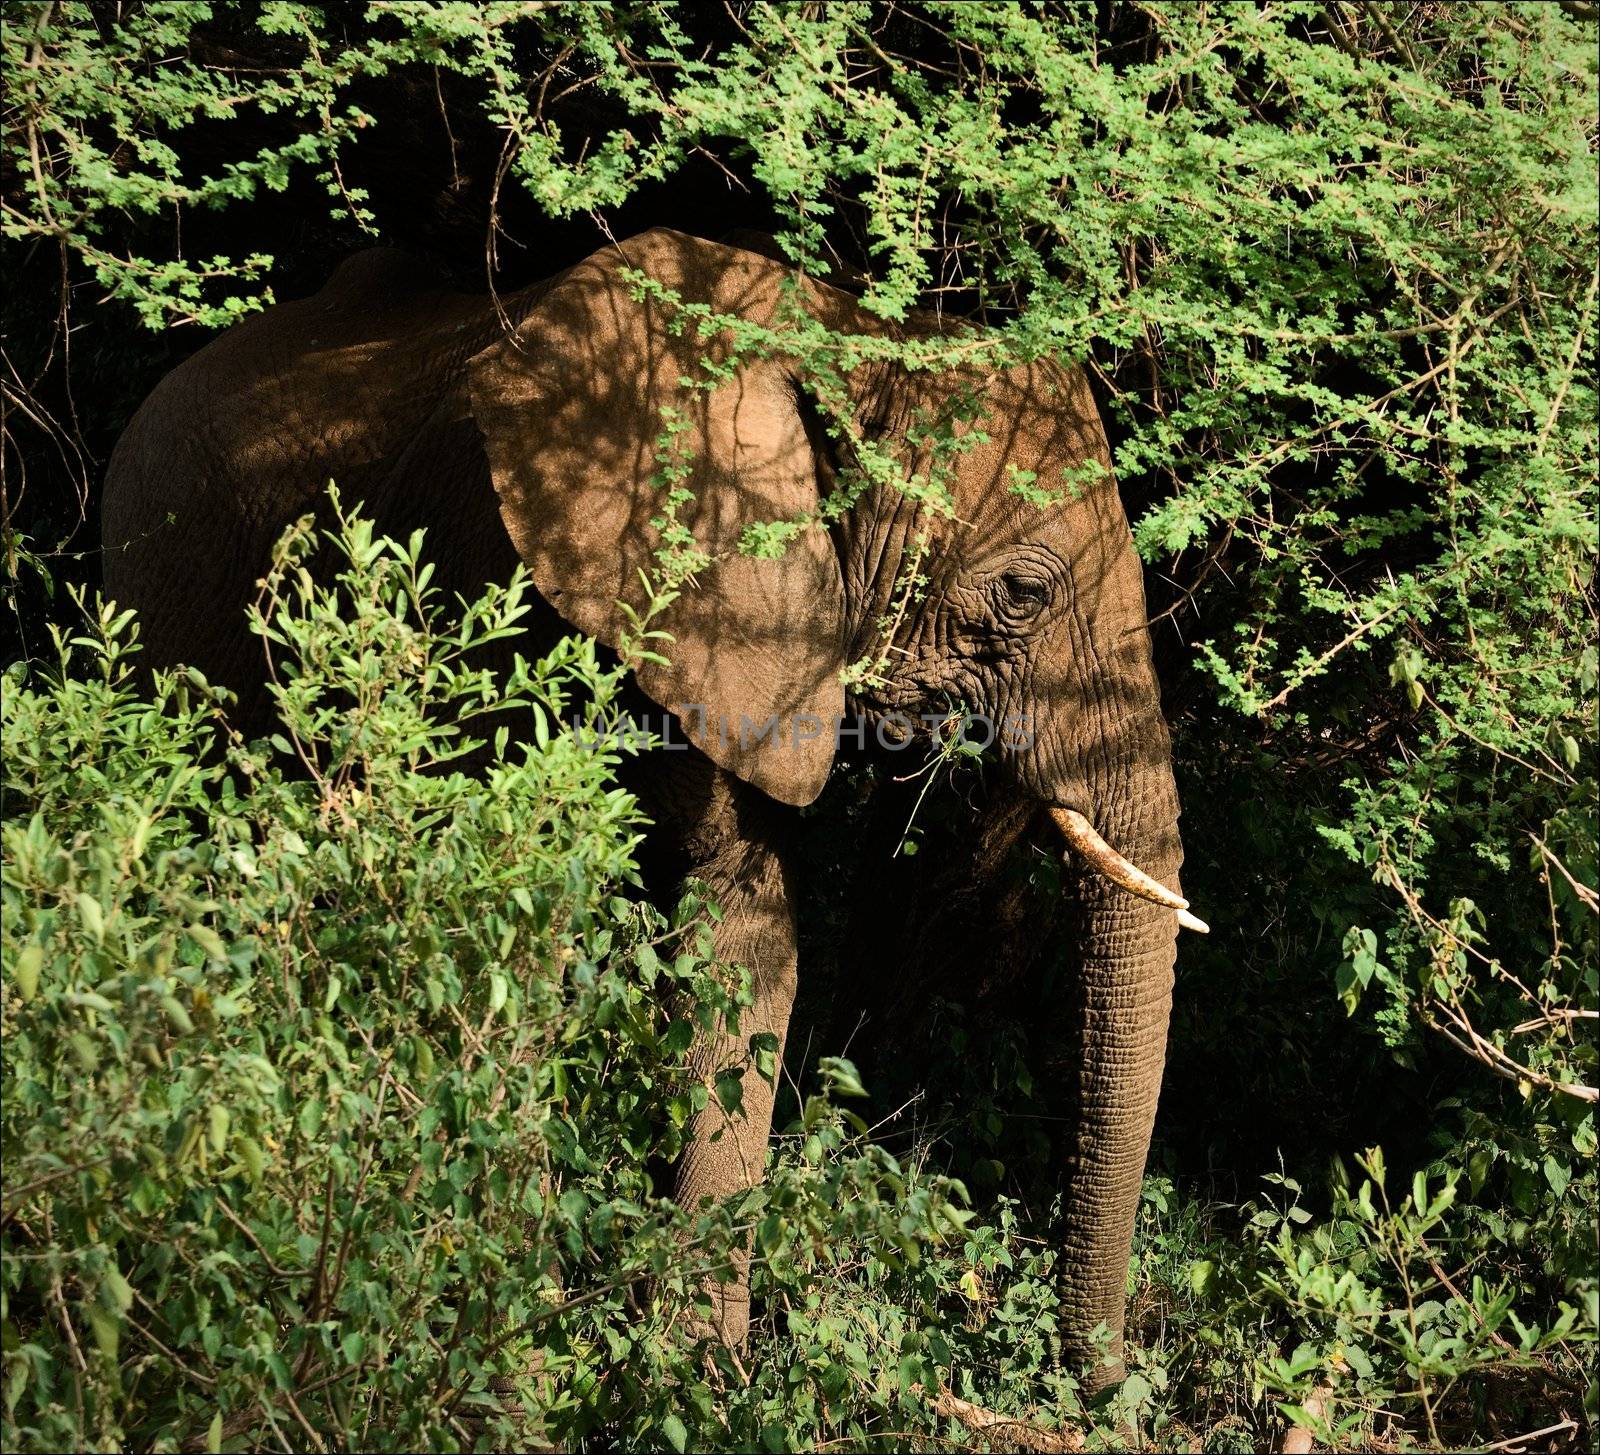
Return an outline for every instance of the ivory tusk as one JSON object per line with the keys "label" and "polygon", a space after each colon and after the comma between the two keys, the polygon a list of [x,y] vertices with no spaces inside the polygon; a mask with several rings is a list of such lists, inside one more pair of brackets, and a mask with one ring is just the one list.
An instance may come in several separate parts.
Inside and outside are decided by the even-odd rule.
{"label": "ivory tusk", "polygon": [[1180,925],[1200,933],[1209,933],[1209,925],[1188,912],[1188,901],[1161,884],[1109,846],[1084,815],[1075,810],[1051,807],[1050,816],[1069,844],[1094,870],[1134,895],[1175,910]]}

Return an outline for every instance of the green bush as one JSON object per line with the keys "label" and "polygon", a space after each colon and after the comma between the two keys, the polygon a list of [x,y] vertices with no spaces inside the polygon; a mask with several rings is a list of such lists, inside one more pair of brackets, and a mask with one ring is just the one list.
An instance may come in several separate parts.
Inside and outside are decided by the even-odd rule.
{"label": "green bush", "polygon": [[1485,1427],[1545,1427],[1564,1442],[1595,1416],[1593,1349],[1600,1316],[1593,1279],[1551,1278],[1549,1236],[1529,1222],[1514,1230],[1469,1202],[1457,1172],[1416,1173],[1405,1193],[1395,1193],[1380,1149],[1359,1157],[1360,1178],[1352,1184],[1336,1169],[1331,1207],[1289,1175],[1268,1174],[1265,1194],[1238,1210],[1180,1197],[1169,1179],[1148,1178],[1132,1273],[1136,1339],[1127,1399],[1175,1449],[1193,1432],[1209,1449],[1251,1451],[1266,1445],[1274,1429],[1264,1410],[1275,1402],[1282,1419],[1311,1428],[1329,1449],[1365,1449],[1405,1440],[1421,1448],[1451,1450],[1482,1443]]}
{"label": "green bush", "polygon": [[[12,1449],[334,1446],[393,1449],[465,1447],[502,1414],[485,1381],[513,1375],[512,1409],[561,1437],[604,1423],[683,1446],[686,1419],[726,1430],[702,1392],[698,1415],[677,1406],[705,1383],[685,1328],[701,1283],[754,1226],[762,1268],[799,1295],[826,1265],[861,1259],[899,1267],[964,1225],[953,1184],[912,1176],[850,1129],[826,1093],[806,1101],[803,1134],[766,1189],[695,1216],[657,1197],[649,1170],[673,1157],[688,1117],[738,1080],[699,1084],[684,1065],[695,1022],[738,1016],[744,985],[706,959],[708,907],[688,899],[670,925],[632,892],[640,816],[612,779],[615,757],[586,748],[561,722],[608,713],[620,674],[599,668],[592,643],[571,640],[501,682],[470,664],[473,648],[515,631],[529,591],[521,575],[448,621],[433,608],[418,539],[401,548],[345,520],[339,582],[317,587],[303,566],[312,538],[304,523],[284,539],[257,615],[273,660],[283,727],[272,743],[244,744],[224,728],[221,694],[191,672],[159,674],[148,696],[135,687],[136,627],[109,605],[59,648],[56,672],[11,670],[5,697],[4,1445]],[[497,722],[493,758],[473,773],[453,766],[481,745],[474,722]],[[858,1091],[844,1062],[825,1066],[832,1089]]]}

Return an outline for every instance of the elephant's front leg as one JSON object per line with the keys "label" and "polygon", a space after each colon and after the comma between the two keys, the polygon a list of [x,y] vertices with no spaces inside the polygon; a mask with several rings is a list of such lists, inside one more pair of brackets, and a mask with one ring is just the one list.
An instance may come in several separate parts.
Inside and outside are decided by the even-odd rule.
{"label": "elephant's front leg", "polygon": [[[749,969],[754,1002],[741,1013],[736,1035],[720,1023],[714,1031],[699,1030],[690,1061],[710,1092],[707,1107],[694,1117],[677,1173],[674,1193],[681,1206],[694,1209],[705,1199],[722,1200],[758,1184],[763,1177],[779,1066],[796,988],[796,940],[790,878],[781,846],[781,811],[744,785],[719,773],[711,811],[693,838],[703,851],[693,854],[694,876],[706,884],[723,917],[712,929],[717,960]],[[714,1328],[725,1343],[736,1344],[745,1339],[749,1318],[748,1248],[734,1255],[735,1280],[708,1283]],[[713,1084],[717,1073],[729,1067],[742,1067],[742,1108],[731,1115],[723,1109]],[[755,1065],[750,1038],[765,1033],[777,1041],[771,1082]]]}

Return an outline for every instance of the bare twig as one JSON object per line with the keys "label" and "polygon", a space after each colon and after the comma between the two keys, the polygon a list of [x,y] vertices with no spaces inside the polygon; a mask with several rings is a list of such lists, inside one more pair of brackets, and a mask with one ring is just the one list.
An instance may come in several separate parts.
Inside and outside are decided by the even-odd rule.
{"label": "bare twig", "polygon": [[1399,53],[1413,70],[1420,70],[1416,57],[1403,37],[1397,32],[1384,15],[1380,7],[1369,0],[1362,0],[1361,8],[1375,24],[1391,47]]}
{"label": "bare twig", "polygon": [[1535,454],[1542,454],[1559,417],[1560,412],[1576,373],[1600,282],[1600,269],[1593,273],[1574,336],[1563,376],[1552,402],[1537,442]]}
{"label": "bare twig", "polygon": [[1374,617],[1359,624],[1338,642],[1328,649],[1260,709],[1263,715],[1282,706],[1298,687],[1315,676],[1337,656],[1369,632],[1389,619],[1410,603],[1403,600],[1394,603]]}
{"label": "bare twig", "polygon": [[1560,1082],[1515,1060],[1476,1031],[1459,1008],[1439,1001],[1438,1007],[1452,1024],[1447,1026],[1430,1016],[1425,1016],[1425,1022],[1443,1035],[1460,1049],[1501,1077],[1519,1082],[1525,1081],[1549,1091],[1568,1095],[1577,1100],[1591,1103],[1600,1102],[1600,1089],[1580,1083]]}
{"label": "bare twig", "polygon": [[1600,893],[1576,879],[1557,856],[1548,847],[1543,839],[1537,835],[1530,835],[1548,863],[1554,866],[1572,889],[1580,901],[1593,911],[1600,915]]}
{"label": "bare twig", "polygon": [[183,1375],[208,1388],[216,1388],[217,1380],[195,1369],[148,1328],[129,1314],[125,1316],[128,1324],[133,1328],[150,1344],[166,1357]]}
{"label": "bare twig", "polygon": [[1575,1432],[1579,1427],[1572,1419],[1565,1419],[1560,1422],[1537,1430],[1489,1444],[1480,1448],[1484,1451],[1509,1451],[1514,1455],[1518,1455],[1527,1448],[1527,1443],[1540,1437],[1565,1432]]}
{"label": "bare twig", "polygon": [[231,1208],[221,1197],[215,1199],[215,1204],[222,1212],[243,1234],[263,1260],[269,1272],[275,1277],[286,1278],[309,1276],[311,1269],[286,1269],[276,1264],[253,1231]]}
{"label": "bare twig", "polygon": [[1050,1455],[1059,1455],[1063,1452],[1079,1452],[1085,1449],[1085,1438],[1076,1431],[1053,1431],[991,1411],[956,1396],[946,1389],[931,1393],[914,1384],[910,1392],[922,1394],[934,1411],[941,1416],[954,1419],[973,1432],[993,1438],[999,1438],[1024,1450]]}
{"label": "bare twig", "polygon": [[1550,1027],[1564,1021],[1600,1018],[1600,1010],[1558,1008],[1545,1011],[1539,1016],[1520,1023],[1512,1028],[1511,1034],[1526,1034],[1538,1029]]}
{"label": "bare twig", "polygon": [[[1436,981],[1444,990],[1433,989],[1418,1003],[1422,1021],[1457,1047],[1501,1077],[1591,1103],[1600,1102],[1600,1088],[1577,1082],[1562,1082],[1511,1057],[1503,1049],[1477,1031],[1449,980]],[[1407,910],[1417,924],[1427,926],[1443,944],[1477,958],[1496,975],[1514,985],[1526,1004],[1538,1006],[1536,998],[1517,977],[1429,912],[1387,855],[1385,882],[1399,894]],[[1549,1016],[1545,1008],[1540,1006],[1541,1015]]]}
{"label": "bare twig", "polygon": [[52,1281],[49,1293],[56,1306],[63,1330],[79,1371],[86,1372],[88,1367],[75,1333],[62,1291],[60,1278],[56,1277]]}
{"label": "bare twig", "polygon": [[1458,1287],[1439,1265],[1429,1244],[1419,1235],[1418,1240],[1430,1267],[1442,1286],[1464,1307],[1470,1312],[1478,1324],[1494,1343],[1514,1357],[1521,1357],[1520,1352],[1502,1336],[1487,1326],[1475,1304],[1463,1295]]}
{"label": "bare twig", "polygon": [[111,1160],[108,1154],[86,1163],[73,1165],[59,1169],[13,1189],[8,1189],[13,1200],[3,1213],[4,1220],[8,1221],[16,1215],[22,1201],[33,1192],[63,1177],[91,1170]]}

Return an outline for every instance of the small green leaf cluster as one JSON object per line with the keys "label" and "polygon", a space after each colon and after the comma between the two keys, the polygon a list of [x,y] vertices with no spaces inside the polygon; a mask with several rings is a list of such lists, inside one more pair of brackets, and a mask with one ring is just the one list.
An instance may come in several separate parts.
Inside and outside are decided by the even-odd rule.
{"label": "small green leaf cluster", "polygon": [[1514,1229],[1481,1211],[1482,1175],[1472,1180],[1445,1161],[1415,1173],[1405,1194],[1394,1197],[1383,1152],[1374,1147],[1358,1156],[1359,1181],[1336,1161],[1326,1196],[1285,1173],[1267,1174],[1267,1192],[1235,1208],[1195,1197],[1163,1176],[1146,1177],[1130,1280],[1130,1372],[1121,1401],[1156,1436],[1157,1447],[1252,1451],[1281,1438],[1284,1427],[1304,1426],[1324,1448],[1353,1451],[1396,1440],[1431,1449],[1461,1449],[1481,1440],[1485,1391],[1502,1401],[1506,1420],[1555,1424],[1574,1434],[1595,1417],[1597,1389],[1591,1370],[1600,1317],[1594,1280],[1575,1280],[1553,1301],[1544,1290],[1553,1246],[1531,1216]]}
{"label": "small green leaf cluster", "polygon": [[1259,1291],[1291,1311],[1304,1338],[1261,1364],[1263,1386],[1289,1401],[1286,1414],[1325,1440],[1353,1443],[1369,1428],[1372,1406],[1400,1413],[1436,1447],[1448,1448],[1451,1434],[1472,1420],[1474,1376],[1489,1371],[1502,1378],[1520,1373],[1593,1421],[1597,1387],[1585,1374],[1600,1325],[1600,1294],[1592,1279],[1579,1280],[1547,1312],[1520,1277],[1515,1261],[1497,1255],[1509,1232],[1456,1203],[1467,1177],[1449,1165],[1435,1175],[1419,1169],[1403,1197],[1391,1197],[1382,1149],[1371,1148],[1357,1159],[1363,1178],[1354,1184],[1337,1177],[1331,1217],[1317,1225],[1300,1203],[1304,1191],[1292,1178],[1275,1177],[1287,1196],[1286,1205],[1263,1208],[1250,1221],[1260,1240]]}

